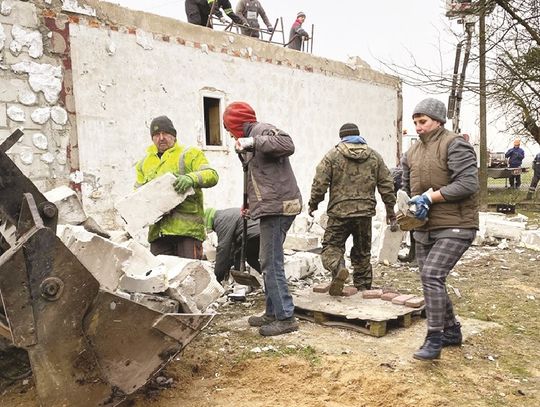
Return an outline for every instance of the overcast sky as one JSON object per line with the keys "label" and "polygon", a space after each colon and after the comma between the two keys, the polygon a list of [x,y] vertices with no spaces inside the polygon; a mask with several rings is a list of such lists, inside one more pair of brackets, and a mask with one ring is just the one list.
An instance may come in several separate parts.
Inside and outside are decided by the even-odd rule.
{"label": "overcast sky", "polygon": [[[439,71],[441,68],[447,72],[451,72],[454,64],[456,39],[451,30],[459,34],[463,31],[462,26],[445,18],[445,0],[377,0],[373,1],[341,0],[260,0],[271,22],[282,16],[286,33],[299,11],[303,11],[307,16],[304,26],[309,32],[314,23],[314,54],[335,60],[346,61],[349,56],[359,56],[374,68],[385,71],[379,60],[403,66],[410,66],[414,59],[418,65]],[[123,6],[186,21],[184,0],[107,0]],[[403,116],[403,128],[414,134],[411,116],[415,104],[425,97],[435,97],[447,104],[448,94],[429,95],[420,90],[404,85],[403,94],[404,111]],[[462,132],[471,134],[474,139],[478,137],[478,107],[472,104],[464,104],[462,110]],[[506,136],[495,138],[496,127],[490,127],[488,134],[488,146],[500,150],[511,144],[512,137]],[[238,0],[232,0],[233,10]],[[472,69],[467,74],[477,75]],[[451,128],[450,121],[446,127]]]}

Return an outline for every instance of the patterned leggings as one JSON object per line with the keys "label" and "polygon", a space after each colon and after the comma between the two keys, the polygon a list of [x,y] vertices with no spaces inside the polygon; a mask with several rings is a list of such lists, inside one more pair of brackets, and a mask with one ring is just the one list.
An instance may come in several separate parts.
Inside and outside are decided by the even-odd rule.
{"label": "patterned leggings", "polygon": [[470,240],[466,240],[453,238],[443,238],[436,240],[432,245],[426,245],[416,242],[416,253],[419,266],[425,299],[428,331],[441,331],[446,327],[453,326],[456,322],[452,304],[446,289],[446,279],[448,275],[457,262],[472,243]]}

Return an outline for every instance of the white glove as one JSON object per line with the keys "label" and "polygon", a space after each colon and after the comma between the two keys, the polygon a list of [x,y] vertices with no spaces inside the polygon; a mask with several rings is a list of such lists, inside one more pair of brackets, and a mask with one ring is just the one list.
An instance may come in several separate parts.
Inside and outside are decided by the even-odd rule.
{"label": "white glove", "polygon": [[235,148],[237,153],[248,151],[252,151],[254,146],[254,141],[253,137],[245,137],[241,138],[237,138]]}

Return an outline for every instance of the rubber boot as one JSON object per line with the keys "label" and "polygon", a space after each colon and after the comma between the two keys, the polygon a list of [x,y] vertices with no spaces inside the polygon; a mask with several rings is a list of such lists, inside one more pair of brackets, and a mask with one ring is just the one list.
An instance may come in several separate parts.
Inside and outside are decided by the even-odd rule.
{"label": "rubber boot", "polygon": [[431,360],[440,358],[442,348],[442,344],[443,332],[439,331],[435,331],[433,332],[428,332],[424,343],[417,352],[414,353],[413,358],[420,360]]}
{"label": "rubber boot", "polygon": [[462,343],[461,325],[458,321],[454,326],[450,327],[444,329],[443,333],[442,344],[443,347],[452,346],[460,346]]}

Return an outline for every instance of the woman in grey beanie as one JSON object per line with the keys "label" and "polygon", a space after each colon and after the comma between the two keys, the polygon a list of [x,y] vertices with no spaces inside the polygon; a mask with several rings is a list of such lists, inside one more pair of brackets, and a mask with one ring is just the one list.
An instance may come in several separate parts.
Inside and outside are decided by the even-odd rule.
{"label": "woman in grey beanie", "polygon": [[416,207],[415,217],[427,222],[414,230],[417,257],[425,298],[427,321],[427,334],[424,343],[413,356],[417,359],[428,360],[439,358],[443,347],[462,344],[461,324],[455,318],[452,303],[446,291],[446,279],[451,270],[471,244],[478,228],[478,176],[476,155],[473,148],[463,137],[443,128],[446,121],[446,109],[444,103],[432,98],[421,100],[415,108],[412,117],[420,139],[404,155],[402,162],[403,171],[401,188],[414,197],[408,202]]}

